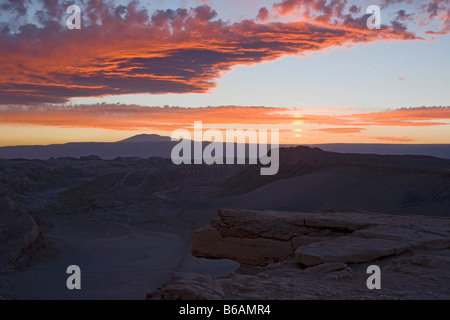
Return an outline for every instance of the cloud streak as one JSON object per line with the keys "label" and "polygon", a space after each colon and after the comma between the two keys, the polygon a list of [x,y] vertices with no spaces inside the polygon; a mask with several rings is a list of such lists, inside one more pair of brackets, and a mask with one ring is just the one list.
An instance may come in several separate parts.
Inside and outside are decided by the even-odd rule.
{"label": "cloud streak", "polygon": [[344,115],[316,115],[308,113],[300,109],[230,106],[197,108],[163,107],[147,107],[135,105],[115,105],[97,104],[99,105],[66,107],[62,105],[25,107],[13,106],[0,108],[0,124],[47,126],[82,128],[95,128],[111,130],[122,130],[131,131],[150,130],[171,131],[181,128],[191,128],[194,122],[202,120],[204,124],[220,128],[240,126],[278,127],[282,129],[290,130],[301,129],[303,125],[332,126],[334,128],[320,128],[314,130],[326,133],[359,133],[371,126],[419,127],[449,125],[450,115],[450,107],[431,107],[407,108],[371,113],[359,113]]}
{"label": "cloud streak", "polygon": [[385,142],[394,143],[405,143],[417,141],[415,139],[408,137],[367,137],[365,138],[372,139],[373,139]]}
{"label": "cloud streak", "polygon": [[366,130],[365,128],[323,128],[319,129],[313,129],[309,131],[316,132],[320,132],[336,134],[347,134],[360,133]]}

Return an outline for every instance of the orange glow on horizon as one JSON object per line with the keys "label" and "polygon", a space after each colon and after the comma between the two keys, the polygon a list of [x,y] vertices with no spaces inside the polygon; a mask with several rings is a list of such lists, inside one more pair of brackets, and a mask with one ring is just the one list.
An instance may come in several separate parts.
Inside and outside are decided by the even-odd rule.
{"label": "orange glow on horizon", "polygon": [[[37,108],[8,107],[0,109],[0,126],[3,132],[0,145],[39,144],[79,141],[113,141],[117,138],[125,138],[135,134],[146,133],[154,133],[170,136],[174,130],[183,129],[192,130],[195,121],[202,121],[204,128],[225,129],[229,128],[242,129],[280,129],[281,143],[286,144],[353,143],[450,143],[450,107],[413,108],[361,114],[324,114],[317,115],[298,109],[229,106],[224,107],[190,108],[168,107],[150,107],[118,105],[94,105],[92,106],[41,106]],[[85,132],[91,132],[93,137],[86,135]],[[23,137],[17,140],[17,136]]]}

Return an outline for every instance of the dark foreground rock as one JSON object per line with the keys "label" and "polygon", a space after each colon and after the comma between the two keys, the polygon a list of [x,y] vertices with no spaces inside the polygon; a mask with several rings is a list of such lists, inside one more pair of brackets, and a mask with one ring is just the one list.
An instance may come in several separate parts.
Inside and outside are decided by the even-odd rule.
{"label": "dark foreground rock", "polygon": [[[307,213],[259,212],[254,211],[222,210],[211,224],[196,231],[193,236],[191,251],[197,258],[220,259],[230,259],[241,263],[241,267],[233,274],[218,277],[190,274],[178,274],[156,291],[148,294],[147,299],[450,299],[450,219],[414,216],[394,216],[360,212],[311,214]],[[367,269],[371,265],[378,265],[382,271],[382,290],[368,290],[366,283],[368,278]]]}
{"label": "dark foreground rock", "polygon": [[10,198],[7,191],[4,189],[0,191],[0,274],[10,273],[30,265],[37,260],[41,259],[46,255],[54,254],[55,248],[49,248],[49,244],[43,237],[37,222],[32,218],[27,209]]}

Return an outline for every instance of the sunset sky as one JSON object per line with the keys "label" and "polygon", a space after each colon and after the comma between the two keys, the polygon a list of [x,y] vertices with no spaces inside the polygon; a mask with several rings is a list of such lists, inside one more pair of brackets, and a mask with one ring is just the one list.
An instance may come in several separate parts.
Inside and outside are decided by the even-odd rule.
{"label": "sunset sky", "polygon": [[[195,121],[203,121],[205,128],[276,128],[281,130],[281,143],[315,144],[322,143],[450,143],[450,0],[381,0],[377,1],[325,0],[304,0],[140,1],[110,1],[102,0],[66,1],[0,0],[0,146],[61,143],[83,141],[115,141],[143,133],[167,135],[180,128],[192,128]],[[76,3],[81,9],[81,30],[70,30],[66,27],[67,7]],[[370,15],[365,12],[371,4],[381,7],[381,29],[368,30],[366,23]]]}

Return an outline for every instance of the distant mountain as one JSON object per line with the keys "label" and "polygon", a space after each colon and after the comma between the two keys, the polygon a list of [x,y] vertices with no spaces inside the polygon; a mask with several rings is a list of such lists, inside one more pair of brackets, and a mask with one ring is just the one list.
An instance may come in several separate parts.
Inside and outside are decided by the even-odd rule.
{"label": "distant mountain", "polygon": [[[99,143],[93,142],[58,144],[42,146],[22,146],[0,147],[0,158],[7,159],[18,159],[16,158],[46,160],[53,158],[71,157],[77,158],[95,155],[105,160],[111,160],[120,157],[129,157],[146,158],[153,157],[170,158],[172,149],[178,142],[173,142],[170,137],[151,134],[141,134],[123,140],[111,143]],[[317,147],[325,151],[344,153],[374,154],[387,155],[422,155],[440,158],[450,159],[450,145],[399,145],[395,144],[391,145],[387,144],[324,144],[320,145],[311,145],[311,147]],[[282,147],[289,147],[292,145],[282,145]],[[203,148],[209,143],[204,142]]]}
{"label": "distant mountain", "polygon": [[117,143],[134,143],[153,142],[171,142],[171,138],[166,136],[162,136],[154,134],[140,134],[142,135],[137,135],[120,141]]}
{"label": "distant mountain", "polygon": [[164,137],[156,135],[138,135],[121,141],[110,143],[106,143],[86,142],[48,145],[44,146],[20,146],[4,147],[0,148],[0,158],[7,159],[19,159],[17,158],[28,159],[47,160],[51,158],[57,158],[70,157],[77,158],[95,155],[105,160],[110,160],[121,157],[129,157],[146,158],[155,157],[170,158],[171,151],[178,142],[172,142],[170,137]]}
{"label": "distant mountain", "polygon": [[[118,158],[148,158],[152,157],[171,158],[172,149],[180,142],[176,141],[171,141],[170,137],[151,134],[141,134],[120,141],[109,143],[88,142],[74,143],[58,144],[42,146],[22,146],[0,147],[0,159],[16,159],[39,160],[47,160],[51,158],[62,158],[66,157],[77,158],[96,156],[104,160],[112,160]],[[203,141],[203,149],[210,143]],[[245,149],[248,155],[248,144]],[[226,148],[226,144],[224,144],[224,155]],[[192,142],[192,150],[194,147],[194,142]],[[238,146],[234,146],[235,152]]]}
{"label": "distant mountain", "polygon": [[385,155],[423,155],[441,158],[450,159],[450,144],[412,144],[414,145],[406,144],[317,144],[315,145],[308,145],[312,147],[317,147],[325,151],[344,153],[374,154]]}

